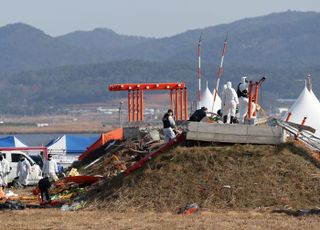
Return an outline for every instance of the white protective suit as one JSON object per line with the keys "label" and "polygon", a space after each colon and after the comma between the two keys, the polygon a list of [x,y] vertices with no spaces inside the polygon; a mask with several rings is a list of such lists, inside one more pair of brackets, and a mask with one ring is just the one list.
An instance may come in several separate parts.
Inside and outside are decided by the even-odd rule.
{"label": "white protective suit", "polygon": [[0,169],[1,171],[1,175],[2,185],[6,187],[8,183],[8,176],[10,172],[10,166],[8,161],[4,158],[3,158],[1,162],[0,160],[0,165],[1,165]]}
{"label": "white protective suit", "polygon": [[[244,97],[240,96],[239,99],[239,123],[242,124],[244,123],[244,120],[247,115],[248,111],[248,107],[249,101],[248,97]],[[247,95],[249,94],[248,89],[248,84],[246,81],[246,77],[242,77],[240,82],[239,87],[240,92],[247,91]],[[255,103],[252,103],[252,112],[255,111]],[[251,115],[252,117],[252,114]]]}
{"label": "white protective suit", "polygon": [[222,104],[224,105],[224,115],[226,115],[230,116],[230,122],[232,122],[231,116],[232,117],[234,117],[236,113],[236,108],[239,103],[238,97],[236,91],[232,88],[232,84],[231,82],[227,82],[227,87],[224,92],[222,100]]}
{"label": "white protective suit", "polygon": [[2,166],[0,163],[0,186],[3,186],[2,175],[2,170],[3,172],[2,167]]}
{"label": "white protective suit", "polygon": [[44,161],[43,170],[44,175],[46,178],[46,176],[54,180],[55,181],[59,180],[58,179],[57,175],[55,174],[58,172],[58,168],[57,163],[54,159],[49,159],[51,160],[46,160]]}
{"label": "white protective suit", "polygon": [[19,180],[18,180],[20,184],[26,186],[28,183],[28,177],[31,172],[31,166],[28,160],[26,159],[22,160],[24,161],[19,161],[17,167],[17,176],[19,176]]}

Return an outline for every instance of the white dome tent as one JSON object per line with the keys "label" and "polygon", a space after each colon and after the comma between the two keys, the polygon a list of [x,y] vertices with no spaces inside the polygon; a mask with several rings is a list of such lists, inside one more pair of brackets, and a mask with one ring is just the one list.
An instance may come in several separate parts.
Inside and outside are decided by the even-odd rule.
{"label": "white dome tent", "polygon": [[301,124],[302,120],[306,117],[307,117],[305,124],[307,126],[309,126],[315,129],[316,129],[316,131],[314,135],[320,138],[320,103],[319,101],[313,92],[308,90],[306,86],[305,86],[303,90],[295,102],[288,111],[282,119],[285,120],[290,112],[291,116],[289,121],[294,123]]}
{"label": "white dome tent", "polygon": [[[208,112],[218,113],[217,112],[220,108],[221,110],[221,99],[217,93],[215,104],[214,102],[214,107],[212,110],[213,104],[214,95],[210,92],[210,91],[207,84],[206,88],[201,97],[200,106],[198,107],[204,107],[208,108]],[[215,90],[214,91],[215,93]]]}

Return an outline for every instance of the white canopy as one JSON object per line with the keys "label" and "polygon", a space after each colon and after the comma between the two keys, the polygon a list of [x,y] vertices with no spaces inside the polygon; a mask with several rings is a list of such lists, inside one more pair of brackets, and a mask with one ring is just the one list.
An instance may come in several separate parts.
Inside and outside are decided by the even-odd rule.
{"label": "white canopy", "polygon": [[[212,110],[213,104],[214,95],[210,92],[208,86],[207,86],[205,91],[203,93],[201,99],[199,108],[204,107],[208,108],[208,112],[218,113],[217,112],[220,108],[221,110],[221,99],[217,93],[215,104],[214,102],[214,107]],[[215,93],[215,90],[214,91]]]}
{"label": "white canopy", "polygon": [[301,124],[302,120],[306,117],[307,117],[305,125],[309,126],[315,129],[316,129],[316,131],[315,136],[320,137],[320,102],[312,91],[311,92],[305,87],[298,98],[285,115],[282,119],[285,120],[290,112],[291,112],[291,116],[289,121],[294,123]]}

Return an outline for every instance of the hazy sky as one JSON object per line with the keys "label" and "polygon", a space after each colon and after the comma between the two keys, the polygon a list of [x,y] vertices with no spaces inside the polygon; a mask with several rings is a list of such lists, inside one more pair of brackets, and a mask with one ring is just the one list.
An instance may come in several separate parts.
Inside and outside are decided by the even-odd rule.
{"label": "hazy sky", "polygon": [[201,28],[230,22],[247,17],[251,17],[263,15],[275,12],[287,11],[288,9],[302,11],[315,11],[320,12],[320,0],[0,0],[0,26],[16,22],[23,22],[29,24],[38,28],[53,36],[60,35],[77,30],[91,30],[98,27],[109,28],[121,34],[134,35],[140,35],[152,37],[161,37],[173,35],[191,29]]}

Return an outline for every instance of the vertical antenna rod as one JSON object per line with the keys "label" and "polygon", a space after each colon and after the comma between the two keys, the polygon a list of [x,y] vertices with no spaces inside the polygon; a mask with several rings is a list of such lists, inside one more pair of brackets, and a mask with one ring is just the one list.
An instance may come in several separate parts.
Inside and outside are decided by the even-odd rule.
{"label": "vertical antenna rod", "polygon": [[215,100],[216,102],[216,98],[219,87],[221,77],[222,73],[224,58],[225,52],[226,54],[227,46],[227,41],[228,35],[227,33],[223,48],[221,56],[221,61],[218,72],[218,77],[216,86],[214,94],[213,104],[212,107],[212,111],[213,111]]}
{"label": "vertical antenna rod", "polygon": [[197,100],[198,102],[198,106],[200,106],[201,96],[201,48],[202,36],[202,32],[201,34],[198,41],[198,96]]}

